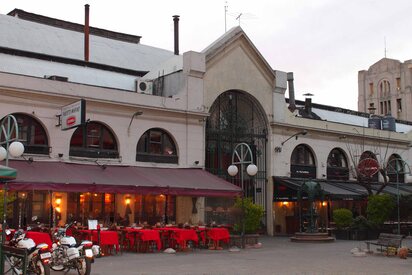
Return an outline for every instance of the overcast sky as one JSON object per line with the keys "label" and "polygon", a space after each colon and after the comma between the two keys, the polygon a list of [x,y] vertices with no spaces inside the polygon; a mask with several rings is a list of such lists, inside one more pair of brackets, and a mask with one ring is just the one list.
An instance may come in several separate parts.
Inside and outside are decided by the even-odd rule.
{"label": "overcast sky", "polygon": [[72,0],[68,1],[44,0],[0,0],[0,13],[6,14],[15,8],[22,9],[26,11],[77,23],[84,24],[84,4],[90,4],[90,26],[142,36],[141,43],[166,49],[173,51],[173,15],[180,15],[180,53],[190,50],[201,51],[225,32],[225,6],[227,4],[226,29],[239,25],[237,18],[240,14],[240,25],[273,69],[290,72],[294,72],[296,95],[297,99],[304,100],[303,93],[314,93],[313,102],[357,110],[357,75],[359,70],[365,70],[385,56],[385,39],[386,41],[386,57],[404,61],[412,58],[412,22],[411,18],[412,0],[227,0],[155,0],[147,1],[125,0],[110,1],[106,0]]}

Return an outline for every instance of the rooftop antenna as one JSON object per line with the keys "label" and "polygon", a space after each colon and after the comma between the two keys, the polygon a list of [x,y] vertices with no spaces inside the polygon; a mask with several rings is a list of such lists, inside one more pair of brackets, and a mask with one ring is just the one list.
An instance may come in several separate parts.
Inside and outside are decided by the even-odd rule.
{"label": "rooftop antenna", "polygon": [[237,19],[240,27],[240,19],[242,15],[242,13],[241,13],[236,17],[236,21]]}
{"label": "rooftop antenna", "polygon": [[225,34],[227,30],[227,22],[226,18],[227,18],[228,5],[227,1],[225,1],[224,12],[225,29]]}
{"label": "rooftop antenna", "polygon": [[309,92],[306,93],[304,93],[303,96],[308,97],[312,97],[315,95]]}
{"label": "rooftop antenna", "polygon": [[386,58],[387,49],[386,46],[386,36],[384,36],[384,57]]}

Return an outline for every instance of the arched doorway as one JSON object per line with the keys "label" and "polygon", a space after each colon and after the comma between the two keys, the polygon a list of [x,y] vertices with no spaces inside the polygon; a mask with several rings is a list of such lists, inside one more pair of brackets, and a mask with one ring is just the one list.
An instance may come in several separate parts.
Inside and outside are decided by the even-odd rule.
{"label": "arched doorway", "polygon": [[240,177],[239,174],[232,179],[227,173],[227,169],[231,162],[232,154],[236,145],[243,142],[248,144],[252,150],[254,161],[258,168],[258,172],[252,180],[246,176],[244,180],[244,188],[245,196],[253,198],[254,202],[260,204],[266,209],[265,205],[266,189],[266,156],[267,130],[267,123],[266,116],[259,103],[250,94],[236,90],[231,90],[223,93],[217,98],[210,109],[210,116],[207,120],[206,129],[206,169],[211,172],[241,187]]}

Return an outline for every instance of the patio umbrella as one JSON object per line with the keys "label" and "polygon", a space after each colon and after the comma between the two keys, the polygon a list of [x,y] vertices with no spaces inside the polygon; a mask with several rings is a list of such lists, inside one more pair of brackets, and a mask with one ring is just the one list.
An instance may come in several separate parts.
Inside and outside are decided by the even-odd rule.
{"label": "patio umbrella", "polygon": [[17,175],[17,171],[16,169],[1,165],[0,166],[0,181],[3,181],[16,179]]}

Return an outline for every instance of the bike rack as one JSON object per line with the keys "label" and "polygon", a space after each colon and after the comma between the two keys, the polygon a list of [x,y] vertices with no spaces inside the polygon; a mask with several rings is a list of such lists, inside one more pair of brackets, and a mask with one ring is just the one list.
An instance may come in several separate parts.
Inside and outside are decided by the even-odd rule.
{"label": "bike rack", "polygon": [[[19,265],[19,270],[23,271],[22,272],[21,275],[26,275],[27,273],[27,249],[22,249],[4,245],[1,246],[2,252],[2,257],[6,258],[9,265],[7,268],[10,268],[6,270],[6,266],[3,267],[4,273],[2,274],[9,274],[10,271],[12,275],[20,274],[20,273],[16,273],[14,268],[17,266],[13,266],[9,259],[11,258],[9,257],[15,257],[22,260],[18,263],[22,263],[23,263],[21,270],[20,268],[20,264]],[[5,264],[3,263],[7,262],[2,259],[2,263]]]}

